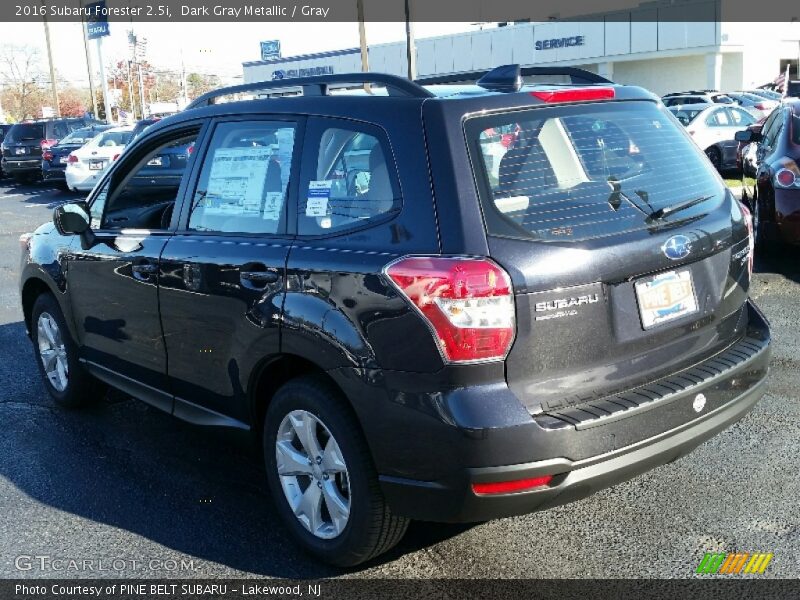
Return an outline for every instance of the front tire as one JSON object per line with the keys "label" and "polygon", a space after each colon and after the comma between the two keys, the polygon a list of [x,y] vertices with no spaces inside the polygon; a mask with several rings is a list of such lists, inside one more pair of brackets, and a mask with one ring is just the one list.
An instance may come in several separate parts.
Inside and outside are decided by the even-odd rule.
{"label": "front tire", "polygon": [[48,392],[58,405],[67,408],[76,408],[90,404],[102,397],[105,387],[85,370],[79,362],[77,346],[70,336],[63,314],[55,298],[50,293],[39,295],[34,304],[31,315],[31,334],[37,364],[44,384]]}
{"label": "front tire", "polygon": [[720,150],[717,147],[713,146],[706,149],[705,152],[710,161],[717,171],[721,171],[722,163],[722,158]]}
{"label": "front tire", "polygon": [[350,407],[333,386],[320,377],[301,377],[287,383],[279,389],[270,403],[264,422],[264,453],[269,487],[277,509],[292,536],[301,547],[326,562],[341,567],[355,566],[387,551],[399,542],[408,527],[408,519],[393,515],[383,497],[369,450]]}

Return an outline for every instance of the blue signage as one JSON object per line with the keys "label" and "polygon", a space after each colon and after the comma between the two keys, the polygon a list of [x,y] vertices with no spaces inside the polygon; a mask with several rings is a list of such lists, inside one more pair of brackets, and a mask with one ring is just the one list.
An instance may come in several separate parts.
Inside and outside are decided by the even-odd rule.
{"label": "blue signage", "polygon": [[86,21],[86,30],[88,39],[95,39],[110,35],[110,31],[109,24],[107,20],[106,0],[99,0],[101,1],[85,5],[88,13]]}
{"label": "blue signage", "polygon": [[585,43],[585,37],[581,35],[567,37],[543,40],[539,40],[535,42],[535,50],[545,50],[578,46],[583,46]]}
{"label": "blue signage", "polygon": [[261,59],[265,61],[282,57],[281,56],[280,40],[271,40],[269,41],[264,41],[260,42],[261,52]]}

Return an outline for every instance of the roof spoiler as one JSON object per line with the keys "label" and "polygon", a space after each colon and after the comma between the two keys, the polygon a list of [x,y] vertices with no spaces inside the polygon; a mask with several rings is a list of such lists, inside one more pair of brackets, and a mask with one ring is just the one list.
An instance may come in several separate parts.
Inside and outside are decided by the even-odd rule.
{"label": "roof spoiler", "polygon": [[573,67],[522,67],[518,64],[511,64],[497,67],[487,72],[481,71],[430,77],[417,79],[416,83],[423,85],[433,85],[454,83],[475,82],[481,87],[491,91],[514,92],[519,90],[524,83],[523,76],[568,76],[572,84],[612,84],[613,82],[603,77],[589,71]]}

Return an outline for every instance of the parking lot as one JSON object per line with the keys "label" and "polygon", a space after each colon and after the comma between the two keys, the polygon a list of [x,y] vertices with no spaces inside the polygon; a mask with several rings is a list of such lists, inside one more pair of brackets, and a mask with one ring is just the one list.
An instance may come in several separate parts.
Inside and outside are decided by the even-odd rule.
{"label": "parking lot", "polygon": [[[455,577],[690,577],[705,552],[771,552],[775,555],[764,577],[795,577],[800,563],[800,480],[800,409],[797,402],[800,379],[800,251],[781,251],[775,259],[758,260],[751,294],[772,322],[774,339],[772,371],[767,395],[745,419],[680,460],[580,502],[535,514],[468,527],[414,524],[403,542],[388,554],[355,571],[343,572],[322,566],[294,548],[269,503],[262,469],[247,443],[185,424],[116,392],[91,410],[70,413],[55,408],[41,385],[22,321],[17,292],[19,236],[50,218],[53,206],[79,196],[42,185],[17,186],[4,179],[0,184],[0,477],[0,577],[310,577],[333,576],[424,578]],[[19,556],[49,556],[33,564]],[[76,570],[68,567],[56,560],[78,561]]]}

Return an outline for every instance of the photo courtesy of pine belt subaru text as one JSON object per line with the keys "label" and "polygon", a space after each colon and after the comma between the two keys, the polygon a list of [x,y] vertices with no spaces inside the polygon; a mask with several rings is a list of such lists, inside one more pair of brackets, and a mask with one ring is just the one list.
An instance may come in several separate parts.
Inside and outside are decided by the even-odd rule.
{"label": "photo courtesy of pine belt subaru text", "polygon": [[56,207],[53,221],[22,237],[21,303],[44,385],[57,404],[71,409],[101,398],[110,385],[192,424],[237,429],[260,441],[274,507],[297,544],[328,563],[351,567],[387,551],[402,538],[410,521],[479,522],[568,503],[677,459],[744,416],[764,394],[770,351],[770,326],[749,297],[754,242],[750,213],[728,190],[708,159],[659,99],[641,88],[618,85],[580,69],[506,66],[484,73],[416,82],[383,74],[335,74],[235,86],[203,95],[182,112],[148,126],[102,174],[87,200]]}

